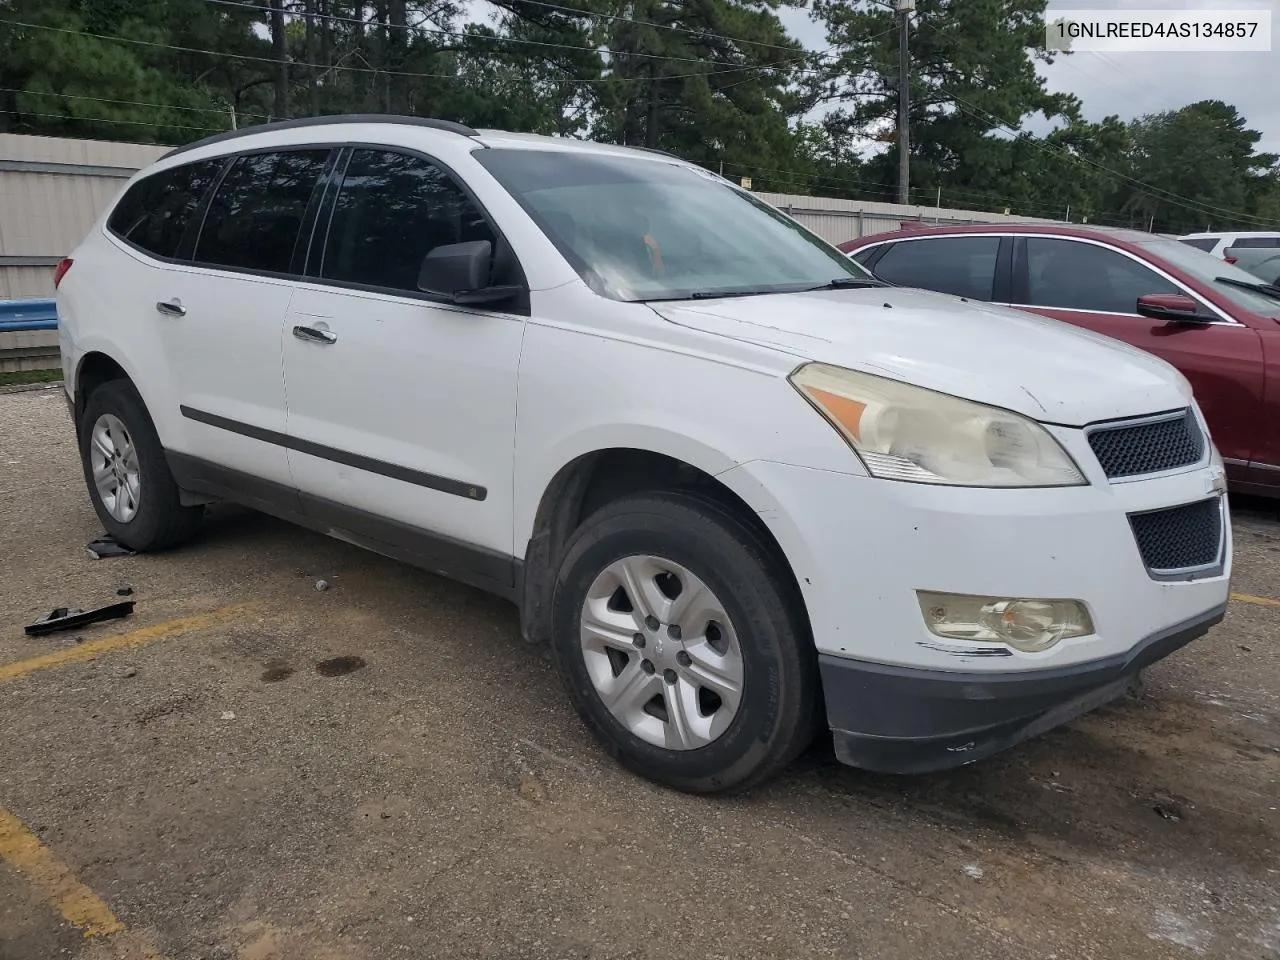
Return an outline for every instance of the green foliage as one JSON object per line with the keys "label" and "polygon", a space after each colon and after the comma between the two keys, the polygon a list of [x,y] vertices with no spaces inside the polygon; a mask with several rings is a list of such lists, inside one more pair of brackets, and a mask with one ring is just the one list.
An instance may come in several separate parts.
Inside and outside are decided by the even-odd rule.
{"label": "green foliage", "polygon": [[[777,12],[805,0],[491,0],[482,13],[458,0],[0,0],[0,131],[172,143],[280,117],[355,112],[391,112],[459,120],[473,125],[596,139],[668,151],[766,191],[894,201],[897,189],[898,20],[885,3],[868,0],[813,0],[812,12],[827,27],[829,50],[812,55],[786,34]],[[1087,123],[1075,96],[1048,93],[1035,68],[1051,56],[1042,49],[1045,0],[918,0],[910,31],[911,203],[1138,225],[1172,233],[1206,226],[1257,228],[1280,223],[1280,168],[1276,157],[1255,152],[1260,138],[1231,105],[1207,101],[1126,124],[1116,117]],[[1026,134],[1022,124],[1039,115],[1058,127],[1044,139]]]}

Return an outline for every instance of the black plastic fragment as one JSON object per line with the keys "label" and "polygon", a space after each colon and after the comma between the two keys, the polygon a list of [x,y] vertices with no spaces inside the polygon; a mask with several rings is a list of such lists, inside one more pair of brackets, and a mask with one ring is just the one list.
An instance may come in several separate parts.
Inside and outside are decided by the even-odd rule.
{"label": "black plastic fragment", "polygon": [[26,635],[38,635],[76,628],[103,621],[125,617],[131,615],[136,602],[131,600],[111,604],[88,611],[63,607],[56,608],[25,627]]}
{"label": "black plastic fragment", "polygon": [[133,556],[135,552],[119,544],[109,535],[104,535],[88,544],[87,549],[91,559],[100,559],[104,557],[125,556]]}

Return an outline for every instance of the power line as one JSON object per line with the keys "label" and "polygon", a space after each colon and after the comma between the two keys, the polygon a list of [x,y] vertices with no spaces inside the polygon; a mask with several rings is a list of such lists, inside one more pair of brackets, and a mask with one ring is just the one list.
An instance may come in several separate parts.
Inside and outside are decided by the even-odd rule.
{"label": "power line", "polygon": [[[393,28],[465,40],[474,40],[524,45],[609,55],[613,57],[634,57],[678,62],[705,63],[707,58],[679,57],[633,51],[616,51],[603,46],[587,46],[535,40],[525,38],[454,31],[418,25],[372,23],[361,18],[314,14],[318,19],[385,28]],[[262,12],[265,8],[240,0],[204,0],[204,2],[224,6],[250,9]],[[793,55],[783,59],[787,61],[805,60],[811,56],[807,51],[778,47],[789,50]],[[710,39],[718,39],[736,43],[742,41],[709,33],[697,34]],[[284,16],[305,19],[307,15],[285,10]],[[782,65],[776,62],[771,64],[753,65],[761,69],[768,69]]]}
{"label": "power line", "polygon": [[981,120],[985,116],[988,121],[995,121],[1000,127],[1046,152],[1056,152],[1076,162],[1090,165],[1111,176],[1128,182],[1168,202],[1172,202],[1188,210],[1220,216],[1235,220],[1265,225],[1270,225],[1271,221],[1246,214],[1206,205],[1169,191],[1162,190],[1137,179],[1106,167],[1088,158],[1078,156],[1063,148],[1058,147],[1033,135],[1019,132],[1015,127],[943,87],[944,93],[959,103],[968,106],[970,114]]}
{"label": "power line", "polygon": [[[11,88],[0,88],[0,92],[43,97],[55,97],[65,99],[88,101],[107,104],[135,106],[167,110],[210,113],[222,115],[227,113],[227,109],[212,107],[195,107],[139,101],[112,99],[49,91],[41,91]],[[237,116],[270,119],[270,115],[237,111]]]}
{"label": "power line", "polygon": [[[0,23],[103,40],[227,58],[272,64],[283,62],[275,58],[226,52],[102,34],[0,18]],[[317,64],[304,61],[285,60],[288,65],[328,71],[333,70],[388,76],[452,80],[457,80],[457,74],[436,74],[352,66],[344,64]],[[694,73],[669,75],[655,78],[661,80],[688,79],[736,73],[753,70],[778,70],[780,65],[743,65]],[[545,82],[560,83],[602,83],[615,82],[619,77],[599,77],[539,78]],[[704,60],[690,60],[687,62],[707,62]]]}
{"label": "power line", "polygon": [[[741,44],[796,53],[795,47],[717,34],[713,32],[651,22],[597,11],[584,10],[538,0],[518,0],[522,5],[542,7],[573,15],[609,21],[624,22],[709,39],[716,39]],[[310,17],[320,20],[402,29],[433,31],[419,26],[394,24],[381,24],[354,17],[345,17],[333,14],[312,13]],[[206,2],[255,10],[259,12],[265,12],[265,8],[239,0],[204,0]],[[286,10],[284,15],[305,19],[308,15]],[[826,52],[806,52],[805,55],[824,56]],[[492,1],[496,7],[503,5]]]}
{"label": "power line", "polygon": [[61,114],[41,113],[31,113],[25,111],[19,114],[23,117],[34,117],[76,122],[97,123],[108,123],[132,126],[143,126],[211,132],[223,132],[227,127],[212,127],[134,120],[114,119],[95,117],[85,117]]}

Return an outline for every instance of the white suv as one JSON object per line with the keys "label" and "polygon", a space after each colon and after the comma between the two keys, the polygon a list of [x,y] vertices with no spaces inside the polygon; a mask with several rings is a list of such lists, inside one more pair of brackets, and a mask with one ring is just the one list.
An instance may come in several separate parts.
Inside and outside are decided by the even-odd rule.
{"label": "white suv", "polygon": [[1176,238],[1181,242],[1207,252],[1221,259],[1227,259],[1227,251],[1234,248],[1273,249],[1280,248],[1280,232],[1254,231],[1256,232],[1200,233],[1188,234]]}
{"label": "white suv", "polygon": [[174,151],[137,176],[60,271],[58,303],[64,369],[91,499],[108,532],[135,550],[161,550],[193,535],[206,502],[233,500],[511,598],[529,641],[550,641],[569,693],[592,731],[631,769],[684,790],[712,792],[754,785],[797,756],[825,721],[844,762],[880,771],[921,772],[972,762],[1123,693],[1144,667],[1206,631],[1224,615],[1232,551],[1221,465],[1185,379],[1159,358],[1054,321],[940,294],[884,286],[826,242],[722,178],[663,154],[404,118],[329,117],[220,134]]}

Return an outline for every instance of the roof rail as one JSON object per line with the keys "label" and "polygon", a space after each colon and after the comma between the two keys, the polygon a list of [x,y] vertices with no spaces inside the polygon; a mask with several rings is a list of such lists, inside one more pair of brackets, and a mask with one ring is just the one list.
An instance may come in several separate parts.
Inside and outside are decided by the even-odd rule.
{"label": "roof rail", "polygon": [[345,114],[339,115],[298,118],[267,123],[219,133],[173,149],[164,155],[163,159],[206,146],[229,141],[261,133],[316,126],[351,123],[389,123],[434,128],[469,137],[477,137],[479,132],[468,126],[452,121],[387,114]]}

